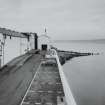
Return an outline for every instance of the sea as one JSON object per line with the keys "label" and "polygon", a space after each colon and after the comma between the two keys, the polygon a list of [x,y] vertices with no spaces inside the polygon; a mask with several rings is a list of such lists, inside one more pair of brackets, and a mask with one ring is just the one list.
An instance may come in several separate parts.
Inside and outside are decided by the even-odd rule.
{"label": "sea", "polygon": [[70,60],[63,66],[63,70],[65,75],[67,79],[67,81],[72,92],[74,98],[77,105],[105,105],[105,43],[80,42],[57,42],[59,43],[54,43],[54,47],[55,46],[60,49],[68,51],[86,52],[99,53],[99,55],[95,55],[79,57],[76,57]]}

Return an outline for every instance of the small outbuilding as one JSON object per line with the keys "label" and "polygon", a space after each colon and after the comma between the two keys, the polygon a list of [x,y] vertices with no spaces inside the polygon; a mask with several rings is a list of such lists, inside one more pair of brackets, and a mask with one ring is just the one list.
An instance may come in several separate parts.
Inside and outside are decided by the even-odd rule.
{"label": "small outbuilding", "polygon": [[44,34],[38,37],[38,48],[41,50],[46,50],[50,49],[50,38],[45,34]]}

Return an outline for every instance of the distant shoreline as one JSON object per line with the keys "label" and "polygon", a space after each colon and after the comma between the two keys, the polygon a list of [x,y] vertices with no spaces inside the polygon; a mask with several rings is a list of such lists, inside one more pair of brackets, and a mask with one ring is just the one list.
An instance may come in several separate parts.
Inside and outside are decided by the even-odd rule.
{"label": "distant shoreline", "polygon": [[55,43],[92,43],[105,44],[105,39],[98,39],[94,40],[54,40]]}

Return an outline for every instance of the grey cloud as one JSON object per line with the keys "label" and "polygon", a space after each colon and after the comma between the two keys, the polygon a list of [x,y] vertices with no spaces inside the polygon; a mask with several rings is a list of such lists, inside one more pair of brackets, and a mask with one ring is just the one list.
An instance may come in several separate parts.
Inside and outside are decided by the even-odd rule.
{"label": "grey cloud", "polygon": [[39,33],[43,32],[44,27],[47,27],[48,29],[49,34],[52,34],[53,38],[59,38],[57,37],[65,38],[64,35],[64,33],[67,37],[67,39],[69,38],[71,39],[80,38],[88,38],[89,35],[91,37],[89,38],[98,37],[103,38],[105,33],[104,26],[105,28],[105,1],[103,0],[3,0],[1,1],[0,2],[0,12],[1,16],[0,17],[0,21],[1,25],[11,27],[9,28],[14,27],[14,29],[22,31],[35,31]]}

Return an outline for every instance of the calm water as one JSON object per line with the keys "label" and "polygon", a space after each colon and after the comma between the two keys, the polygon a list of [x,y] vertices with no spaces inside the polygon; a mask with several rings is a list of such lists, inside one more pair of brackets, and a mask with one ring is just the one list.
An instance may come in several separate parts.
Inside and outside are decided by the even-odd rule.
{"label": "calm water", "polygon": [[66,75],[69,85],[72,91],[74,97],[76,101],[77,105],[105,105],[105,44],[82,43],[59,43],[54,45],[58,47],[58,48],[66,50],[71,50],[83,52],[99,52],[100,54],[101,55],[97,55],[85,57],[81,57],[75,58],[69,61],[63,66],[65,75]]}

